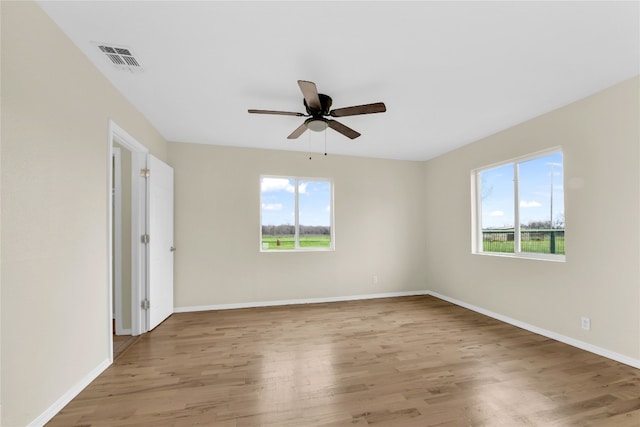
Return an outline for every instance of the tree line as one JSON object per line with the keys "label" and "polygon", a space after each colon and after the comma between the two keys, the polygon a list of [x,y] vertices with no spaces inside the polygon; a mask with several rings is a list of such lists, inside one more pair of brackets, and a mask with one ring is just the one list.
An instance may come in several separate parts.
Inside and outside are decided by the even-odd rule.
{"label": "tree line", "polygon": [[[262,234],[265,235],[278,236],[295,235],[295,225],[284,224],[282,225],[262,225]],[[330,226],[315,226],[299,225],[299,235],[330,235]]]}
{"label": "tree line", "polygon": [[527,224],[522,224],[520,228],[527,229],[564,229],[564,217],[557,219],[553,222],[549,220],[531,221]]}

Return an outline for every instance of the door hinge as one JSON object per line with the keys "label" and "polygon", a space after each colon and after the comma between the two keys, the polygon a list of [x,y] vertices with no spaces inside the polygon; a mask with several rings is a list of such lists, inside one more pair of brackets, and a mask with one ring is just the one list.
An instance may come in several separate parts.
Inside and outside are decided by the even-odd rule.
{"label": "door hinge", "polygon": [[145,299],[141,301],[141,308],[144,310],[148,310],[150,307],[150,303],[148,299]]}
{"label": "door hinge", "polygon": [[141,242],[144,244],[148,244],[150,240],[150,236],[148,234],[145,234],[141,235]]}
{"label": "door hinge", "polygon": [[141,177],[145,178],[149,178],[150,174],[150,170],[148,169],[141,169],[140,174]]}

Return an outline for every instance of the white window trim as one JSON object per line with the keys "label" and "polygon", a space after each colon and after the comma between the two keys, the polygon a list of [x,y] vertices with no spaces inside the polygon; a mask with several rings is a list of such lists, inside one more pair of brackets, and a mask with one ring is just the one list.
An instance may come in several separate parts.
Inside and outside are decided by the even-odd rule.
{"label": "white window trim", "polygon": [[[561,147],[555,147],[549,149],[495,163],[472,170],[471,174],[472,204],[472,212],[471,216],[472,222],[472,254],[479,255],[538,260],[560,262],[566,262],[566,254],[552,254],[525,252],[520,252],[521,234],[519,215],[519,175],[518,177],[519,164],[528,161],[554,154],[559,153],[563,154],[563,174],[564,172],[564,153]],[[481,183],[478,177],[481,172],[509,164],[514,164],[514,253],[494,252],[484,252],[483,247],[482,210],[482,199],[477,195],[481,194]]]}
{"label": "white window trim", "polygon": [[[304,252],[330,252],[335,251],[335,241],[334,218],[335,213],[334,194],[334,183],[332,179],[320,177],[306,177],[294,176],[272,175],[260,175],[258,186],[259,191],[260,207],[259,240],[259,251],[262,253],[281,253]],[[262,244],[262,192],[260,186],[263,178],[285,179],[289,180],[293,179],[295,183],[294,204],[295,232],[294,230],[295,240],[295,249],[280,249],[276,250],[270,249],[263,249]],[[299,210],[298,201],[299,197],[298,188],[300,181],[323,182],[329,182],[330,186],[330,199],[331,209],[329,221],[330,233],[330,247],[299,247]]]}

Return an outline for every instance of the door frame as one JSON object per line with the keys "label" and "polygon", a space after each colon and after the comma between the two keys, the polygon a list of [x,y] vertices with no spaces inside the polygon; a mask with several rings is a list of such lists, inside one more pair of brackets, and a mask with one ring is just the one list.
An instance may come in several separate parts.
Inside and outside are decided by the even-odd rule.
{"label": "door frame", "polygon": [[141,307],[141,302],[145,299],[147,278],[146,263],[146,250],[140,239],[141,234],[145,234],[146,226],[146,184],[143,179],[133,179],[140,176],[140,170],[146,168],[146,158],[149,150],[113,121],[109,119],[108,126],[108,169],[108,189],[107,193],[108,229],[108,298],[109,358],[113,362],[113,344],[112,340],[113,330],[112,311],[114,295],[112,291],[113,245],[113,207],[112,192],[113,172],[112,168],[113,146],[114,141],[131,152],[131,168],[132,172],[131,187],[131,213],[132,217],[131,226],[132,262],[131,271],[131,301],[132,319],[131,332],[134,336],[145,332],[146,323],[145,314]]}

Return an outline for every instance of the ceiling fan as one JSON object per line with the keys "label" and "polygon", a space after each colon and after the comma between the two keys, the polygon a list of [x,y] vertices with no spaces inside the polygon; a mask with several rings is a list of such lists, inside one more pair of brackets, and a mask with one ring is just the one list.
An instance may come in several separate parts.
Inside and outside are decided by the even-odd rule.
{"label": "ceiling fan", "polygon": [[382,102],[348,107],[331,110],[332,100],[328,95],[318,93],[315,83],[308,81],[298,80],[298,84],[304,97],[303,103],[307,113],[252,109],[247,110],[250,113],[261,114],[284,115],[304,117],[309,117],[286,138],[291,139],[296,139],[308,129],[315,131],[322,131],[329,127],[351,139],[355,139],[361,135],[360,133],[335,120],[325,118],[328,117],[341,117],[386,112],[386,105]]}

